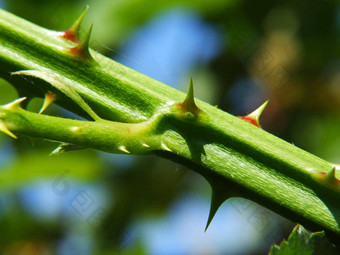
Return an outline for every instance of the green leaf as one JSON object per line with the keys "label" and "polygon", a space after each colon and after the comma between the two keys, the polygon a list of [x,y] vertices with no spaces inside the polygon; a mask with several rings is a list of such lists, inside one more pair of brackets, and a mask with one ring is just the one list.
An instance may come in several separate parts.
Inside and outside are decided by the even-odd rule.
{"label": "green leaf", "polygon": [[337,251],[334,245],[329,242],[326,237],[324,231],[320,232],[317,232],[310,234],[300,225],[298,224],[293,230],[289,237],[287,241],[282,241],[280,246],[274,244],[271,248],[269,255],[294,255],[298,254],[309,255],[320,255],[318,254],[328,255],[337,254]]}

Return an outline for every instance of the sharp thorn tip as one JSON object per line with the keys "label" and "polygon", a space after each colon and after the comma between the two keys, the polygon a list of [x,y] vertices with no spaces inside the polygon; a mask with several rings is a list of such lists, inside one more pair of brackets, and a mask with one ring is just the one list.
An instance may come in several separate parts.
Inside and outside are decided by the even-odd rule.
{"label": "sharp thorn tip", "polygon": [[62,37],[67,40],[74,42],[79,42],[79,34],[80,26],[83,20],[85,15],[89,8],[89,5],[86,5],[82,13],[69,29],[61,33],[61,37]]}
{"label": "sharp thorn tip", "polygon": [[171,153],[171,149],[167,146],[165,145],[167,144],[161,143],[162,150],[163,149],[167,151],[170,151]]}
{"label": "sharp thorn tip", "polygon": [[83,40],[78,43],[78,45],[69,49],[71,55],[78,57],[82,59],[93,60],[93,59],[90,53],[89,46],[90,39],[93,27],[93,24],[91,24],[91,25]]}
{"label": "sharp thorn tip", "polygon": [[119,150],[126,153],[130,154],[131,152],[127,150],[127,148],[123,145],[122,145],[118,147]]}
{"label": "sharp thorn tip", "polygon": [[266,101],[254,111],[248,115],[239,117],[239,118],[256,126],[261,128],[259,121],[262,114],[262,113],[266,107],[269,102],[269,100]]}
{"label": "sharp thorn tip", "polygon": [[41,108],[39,112],[39,114],[43,113],[51,104],[55,102],[57,98],[55,94],[51,92],[47,92],[45,95],[43,106]]}
{"label": "sharp thorn tip", "polygon": [[0,120],[0,131],[9,136],[15,139],[17,139],[17,136],[12,133],[8,128],[4,121]]}
{"label": "sharp thorn tip", "polygon": [[20,98],[19,98],[10,103],[7,104],[3,106],[6,109],[11,110],[15,110],[19,108],[20,108],[20,104],[28,98],[26,97],[22,97]]}
{"label": "sharp thorn tip", "polygon": [[178,104],[182,110],[193,113],[196,117],[196,115],[200,110],[197,106],[195,102],[194,95],[193,80],[191,76],[190,81],[190,83],[188,91],[186,97],[183,102]]}
{"label": "sharp thorn tip", "polygon": [[142,143],[142,145],[143,147],[150,148],[150,146],[148,144],[144,143]]}

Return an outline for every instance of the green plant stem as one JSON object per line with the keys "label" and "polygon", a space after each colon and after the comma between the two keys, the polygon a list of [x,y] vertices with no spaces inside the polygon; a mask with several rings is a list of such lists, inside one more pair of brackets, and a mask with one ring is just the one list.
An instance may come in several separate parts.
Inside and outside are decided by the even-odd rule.
{"label": "green plant stem", "polygon": [[[267,207],[290,219],[317,228],[326,229],[340,236],[340,204],[339,187],[330,184],[320,177],[320,173],[328,173],[333,169],[333,165],[217,108],[196,99],[197,106],[203,111],[196,119],[186,115],[173,108],[174,104],[182,101],[186,97],[183,93],[150,78],[107,58],[91,50],[91,54],[95,62],[78,59],[71,55],[67,49],[75,45],[63,39],[55,32],[41,28],[4,11],[0,10],[0,75],[11,82],[22,96],[39,97],[52,90],[58,97],[58,104],[83,116],[91,118],[72,98],[44,81],[33,78],[33,84],[28,83],[20,77],[11,77],[10,72],[21,70],[38,70],[52,74],[83,98],[93,111],[105,120],[101,121],[78,121],[31,113],[19,108],[0,107],[1,120],[16,134],[24,134],[88,147],[118,153],[117,146],[123,145],[131,152],[137,154],[152,152],[190,166],[208,179],[213,189],[223,193],[231,190],[242,196]],[[87,135],[81,135],[71,129],[76,126],[82,128]],[[143,142],[151,144],[150,149],[139,147]],[[149,121],[156,116],[161,116],[157,122]],[[168,149],[161,147],[163,142]],[[128,128],[131,135],[127,135]]]}

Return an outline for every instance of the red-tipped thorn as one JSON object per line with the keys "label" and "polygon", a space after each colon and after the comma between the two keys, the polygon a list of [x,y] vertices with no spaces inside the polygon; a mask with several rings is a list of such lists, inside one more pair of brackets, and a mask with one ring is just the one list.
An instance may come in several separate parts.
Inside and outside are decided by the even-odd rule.
{"label": "red-tipped thorn", "polygon": [[47,92],[45,95],[43,106],[41,108],[39,112],[39,114],[43,113],[51,104],[57,100],[56,94],[55,94],[51,92]]}
{"label": "red-tipped thorn", "polygon": [[331,171],[327,173],[324,177],[329,183],[336,185],[340,185],[340,181],[337,177],[336,174],[337,170],[336,166],[334,166]]}
{"label": "red-tipped thorn", "polygon": [[259,107],[256,110],[249,114],[245,116],[240,116],[239,118],[256,126],[260,128],[261,128],[259,121],[260,117],[262,113],[266,107],[269,101],[268,99],[266,102],[265,102]]}
{"label": "red-tipped thorn", "polygon": [[340,166],[339,164],[335,164],[332,170],[333,171],[332,176],[333,174],[332,178],[334,178],[337,182],[340,186],[340,178],[337,177],[337,173],[339,173],[340,171]]}
{"label": "red-tipped thorn", "polygon": [[322,172],[318,173],[318,177],[324,182],[325,182],[333,187],[338,188],[340,188],[340,180],[337,176],[337,173],[340,169],[339,165],[333,165],[333,168],[328,172]]}
{"label": "red-tipped thorn", "polygon": [[192,77],[190,80],[190,84],[189,89],[187,93],[187,95],[184,101],[183,102],[178,104],[178,105],[183,111],[188,112],[189,112],[195,115],[199,113],[201,111],[197,106],[195,102],[194,95],[193,82]]}
{"label": "red-tipped thorn", "polygon": [[89,43],[93,25],[91,25],[84,39],[78,43],[78,45],[74,47],[69,49],[69,50],[72,55],[81,59],[89,60],[93,59],[91,55],[90,54],[89,47]]}
{"label": "red-tipped thorn", "polygon": [[63,37],[65,39],[76,43],[79,42],[79,32],[80,26],[89,7],[88,5],[87,5],[82,13],[79,17],[69,29],[64,31],[61,35],[61,37]]}

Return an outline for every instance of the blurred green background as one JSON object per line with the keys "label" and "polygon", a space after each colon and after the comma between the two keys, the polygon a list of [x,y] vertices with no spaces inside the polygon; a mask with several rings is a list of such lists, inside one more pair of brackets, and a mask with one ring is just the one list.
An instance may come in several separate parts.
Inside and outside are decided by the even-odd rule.
{"label": "blurred green background", "polygon": [[[314,154],[332,162],[340,163],[340,5],[338,1],[298,1],[186,0],[103,0],[99,1],[63,0],[0,0],[0,7],[42,26],[54,30],[66,30],[79,15],[87,3],[91,5],[82,28],[83,35],[92,22],[94,25],[91,47],[124,64],[178,89],[186,91],[190,75],[194,80],[196,96],[234,115],[244,115],[252,111],[264,101],[270,98],[270,102],[260,121],[264,129]],[[140,157],[112,155],[91,150],[67,153],[54,157],[47,156],[57,145],[51,142],[21,136],[16,142],[0,134],[0,254],[258,254],[265,254],[273,242],[279,243],[293,227],[293,223],[249,201],[234,198],[223,204],[206,233],[204,229],[208,215],[211,191],[207,182],[198,174],[175,163],[153,156]],[[0,103],[4,104],[18,97],[8,82],[0,80]],[[46,114],[76,117],[56,106],[48,108]],[[39,111],[42,99],[34,99],[29,106],[30,111]]]}

